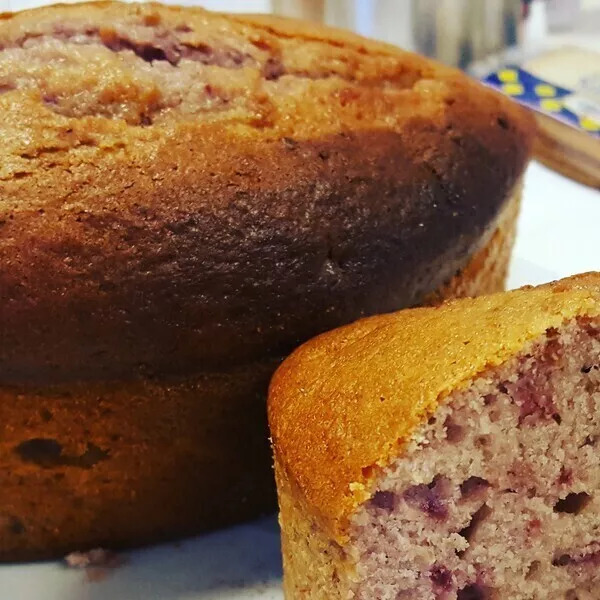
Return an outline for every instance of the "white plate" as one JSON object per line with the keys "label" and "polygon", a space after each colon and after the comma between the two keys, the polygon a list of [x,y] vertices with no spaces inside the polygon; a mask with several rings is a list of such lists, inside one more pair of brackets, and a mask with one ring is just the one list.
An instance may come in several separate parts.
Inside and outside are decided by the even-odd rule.
{"label": "white plate", "polygon": [[[183,542],[125,554],[126,564],[108,572],[99,580],[90,580],[88,572],[66,568],[58,563],[0,567],[0,600],[216,600],[281,600],[280,579],[279,535],[274,517]],[[534,163],[527,174],[525,195],[509,282],[510,287],[540,283],[579,272],[600,269],[600,193],[572,182]]]}

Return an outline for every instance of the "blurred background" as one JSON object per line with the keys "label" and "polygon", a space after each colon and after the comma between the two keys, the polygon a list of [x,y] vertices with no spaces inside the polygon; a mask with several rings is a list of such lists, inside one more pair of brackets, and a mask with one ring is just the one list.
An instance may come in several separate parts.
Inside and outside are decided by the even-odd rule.
{"label": "blurred background", "polygon": [[[528,54],[538,52],[548,34],[563,34],[574,31],[590,38],[585,42],[600,48],[600,0],[176,0],[166,0],[166,3],[199,5],[214,10],[237,12],[270,12],[317,21],[356,31],[364,35],[386,41],[439,59],[450,64],[466,68],[487,57],[496,56],[507,49],[518,49],[521,53]],[[13,11],[51,3],[53,0],[0,0],[0,10]]]}

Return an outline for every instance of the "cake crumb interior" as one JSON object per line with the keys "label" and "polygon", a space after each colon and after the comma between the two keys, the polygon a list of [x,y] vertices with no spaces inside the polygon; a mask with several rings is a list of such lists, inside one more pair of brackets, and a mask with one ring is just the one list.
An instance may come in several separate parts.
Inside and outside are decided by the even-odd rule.
{"label": "cake crumb interior", "polygon": [[407,597],[423,600],[594,600],[600,599],[600,346],[600,319],[578,318],[558,329],[549,329],[544,336],[512,360],[479,376],[466,390],[453,393],[406,448],[406,453],[382,473],[370,501],[362,505],[351,526],[351,558],[358,566],[350,597],[357,599],[400,600]]}

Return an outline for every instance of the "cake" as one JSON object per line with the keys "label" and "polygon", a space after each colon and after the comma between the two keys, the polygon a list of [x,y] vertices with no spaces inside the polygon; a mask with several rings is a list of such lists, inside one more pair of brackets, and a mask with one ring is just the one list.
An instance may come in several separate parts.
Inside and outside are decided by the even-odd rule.
{"label": "cake", "polygon": [[600,589],[600,273],[590,273],[538,287],[449,302],[434,308],[417,308],[365,319],[313,339],[291,355],[275,374],[270,390],[269,411],[280,505],[286,600],[402,600],[599,600]]}
{"label": "cake", "polygon": [[515,105],[453,70],[419,57],[350,34],[272,17],[219,15],[192,8],[103,2],[49,7],[2,16],[0,23],[0,388],[0,560],[39,558],[98,547],[118,548],[180,537],[255,516],[275,506],[265,408],[267,385],[274,370],[294,347],[316,334],[370,314],[501,289],[513,238],[522,178],[532,140],[532,120]]}

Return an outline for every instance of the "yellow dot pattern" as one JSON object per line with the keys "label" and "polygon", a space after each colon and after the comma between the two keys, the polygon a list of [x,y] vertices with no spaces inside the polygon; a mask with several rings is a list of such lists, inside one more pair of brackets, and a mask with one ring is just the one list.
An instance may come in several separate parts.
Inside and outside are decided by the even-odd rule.
{"label": "yellow dot pattern", "polygon": [[551,98],[556,96],[557,91],[555,87],[549,84],[537,84],[534,89],[536,95],[542,98]]}
{"label": "yellow dot pattern", "polygon": [[580,120],[580,125],[584,130],[592,132],[596,132],[600,131],[600,123],[588,117],[583,116]]}
{"label": "yellow dot pattern", "polygon": [[517,70],[511,69],[504,69],[498,72],[498,77],[501,82],[506,83],[514,83],[518,82],[519,78]]}
{"label": "yellow dot pattern", "polygon": [[517,96],[523,94],[524,88],[522,84],[518,83],[506,83],[501,87],[504,93],[510,96]]}
{"label": "yellow dot pattern", "polygon": [[505,67],[487,76],[483,81],[524,105],[554,117],[600,139],[600,119],[582,104],[570,100],[574,95],[574,91],[547,82],[528,72],[517,67]]}
{"label": "yellow dot pattern", "polygon": [[545,99],[540,100],[540,108],[547,112],[560,112],[564,106],[562,102],[558,100],[554,99],[545,98]]}

